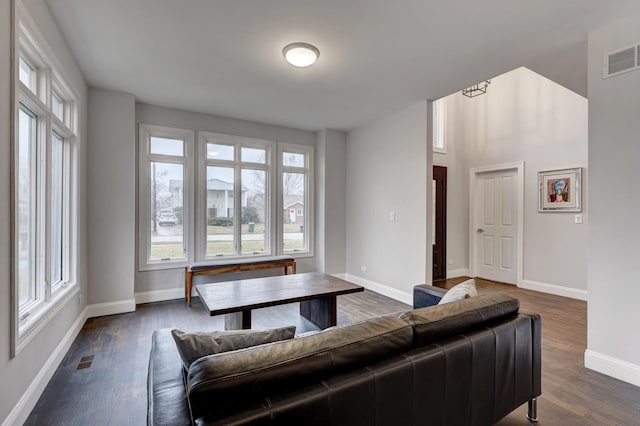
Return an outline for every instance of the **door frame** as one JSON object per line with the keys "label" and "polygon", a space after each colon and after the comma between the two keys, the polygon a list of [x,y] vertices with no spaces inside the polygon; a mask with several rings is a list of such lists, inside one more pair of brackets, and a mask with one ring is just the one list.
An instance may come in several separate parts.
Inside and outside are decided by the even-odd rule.
{"label": "door frame", "polygon": [[516,285],[521,288],[524,278],[523,269],[524,257],[524,161],[473,168],[470,169],[469,200],[469,275],[474,278],[477,272],[476,257],[476,242],[477,234],[475,230],[477,226],[475,224],[478,199],[475,194],[477,193],[477,179],[479,174],[511,170],[516,171],[516,198],[517,210],[516,215],[518,223],[516,229],[516,236],[517,240],[516,249]]}
{"label": "door frame", "polygon": [[[441,239],[442,267],[443,277],[437,280],[440,281],[447,279],[447,224],[447,176],[448,170],[446,166],[433,165],[432,170],[433,176],[432,181],[436,179],[436,170],[440,170],[442,181],[442,187],[443,191],[440,205],[437,203],[438,185],[435,185],[436,189],[434,194],[432,194],[432,199],[435,205],[431,207],[431,211],[435,213],[435,214],[432,218],[433,229],[435,229],[435,234],[431,236],[431,239],[437,242],[438,231],[440,227],[437,223],[433,224],[433,222],[437,222],[438,214],[439,209],[442,213],[442,232]],[[433,261],[433,254],[436,251],[432,251],[432,272],[436,265]],[[435,282],[436,278],[432,273],[432,281]],[[432,244],[432,250],[435,245]]]}

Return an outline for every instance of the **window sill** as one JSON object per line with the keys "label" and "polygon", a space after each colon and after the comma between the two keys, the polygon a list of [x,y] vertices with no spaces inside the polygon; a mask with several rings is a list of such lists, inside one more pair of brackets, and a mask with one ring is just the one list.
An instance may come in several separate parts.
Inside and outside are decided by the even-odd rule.
{"label": "window sill", "polygon": [[145,272],[159,270],[173,269],[177,269],[184,268],[190,264],[187,260],[177,260],[175,261],[169,261],[153,263],[147,263],[143,265],[139,266],[138,270],[141,272]]}
{"label": "window sill", "polygon": [[25,319],[19,322],[19,329],[18,336],[15,343],[15,350],[14,356],[21,352],[22,349],[27,346],[30,341],[46,326],[69,301],[73,299],[75,295],[79,293],[79,287],[76,283],[72,283],[56,291],[51,300],[46,302],[41,302],[30,311],[30,315]]}
{"label": "window sill", "polygon": [[302,251],[298,252],[292,251],[294,252],[283,252],[282,255],[286,255],[291,256],[297,259],[298,258],[307,258],[314,257],[314,253],[310,251]]}

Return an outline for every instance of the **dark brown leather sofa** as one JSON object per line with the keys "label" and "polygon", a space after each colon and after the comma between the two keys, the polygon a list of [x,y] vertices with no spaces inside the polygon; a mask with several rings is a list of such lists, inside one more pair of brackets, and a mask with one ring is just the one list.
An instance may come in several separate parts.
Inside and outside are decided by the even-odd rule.
{"label": "dark brown leather sofa", "polygon": [[274,425],[490,425],[529,400],[529,415],[535,418],[535,398],[541,394],[541,323],[539,315],[519,312],[519,302],[507,294],[493,293],[448,304],[414,310],[335,328],[285,341],[199,358],[185,374],[169,330],[157,330],[153,336],[148,379],[148,425],[237,425],[241,424]]}

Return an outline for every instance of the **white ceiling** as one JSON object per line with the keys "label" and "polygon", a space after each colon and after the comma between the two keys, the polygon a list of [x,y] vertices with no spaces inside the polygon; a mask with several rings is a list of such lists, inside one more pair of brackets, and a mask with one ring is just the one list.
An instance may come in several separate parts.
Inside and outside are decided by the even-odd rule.
{"label": "white ceiling", "polygon": [[[631,14],[640,14],[640,0],[625,0],[299,0],[48,0],[49,7],[60,25],[90,85],[134,94],[139,101],[181,109],[312,130],[327,128],[348,130],[418,101],[442,97],[473,83],[525,65],[586,97],[586,38],[589,31]],[[286,44],[298,41],[310,42],[320,49],[321,55],[314,67],[296,69],[285,62],[280,51]]]}

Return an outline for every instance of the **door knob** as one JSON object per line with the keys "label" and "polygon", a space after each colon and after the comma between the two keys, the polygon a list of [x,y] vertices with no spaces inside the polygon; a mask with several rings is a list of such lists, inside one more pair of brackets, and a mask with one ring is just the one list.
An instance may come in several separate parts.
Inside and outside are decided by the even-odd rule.
{"label": "door knob", "polygon": [[483,233],[484,231],[485,230],[481,228],[477,228],[476,232],[479,233]]}

